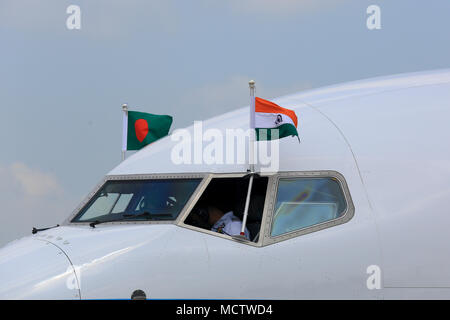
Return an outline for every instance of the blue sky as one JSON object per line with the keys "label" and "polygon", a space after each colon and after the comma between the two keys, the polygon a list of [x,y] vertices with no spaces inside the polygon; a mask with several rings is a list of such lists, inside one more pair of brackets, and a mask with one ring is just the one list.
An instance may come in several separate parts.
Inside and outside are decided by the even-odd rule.
{"label": "blue sky", "polygon": [[[159,114],[171,114],[174,118],[173,129],[246,105],[248,100],[248,79],[256,79],[258,96],[269,98],[331,84],[382,75],[450,67],[450,0],[395,0],[244,0],[210,1],[202,0],[180,1],[50,0],[44,1],[0,0],[0,93],[2,108],[0,123],[1,148],[0,159],[0,202],[2,206],[0,217],[0,245],[9,240],[29,233],[32,226],[46,226],[61,222],[102,177],[120,161],[121,133],[121,104],[127,102],[132,109]],[[81,7],[81,30],[67,30],[66,25],[66,9],[71,3]],[[381,30],[368,30],[366,26],[366,9],[371,3],[381,7]]]}

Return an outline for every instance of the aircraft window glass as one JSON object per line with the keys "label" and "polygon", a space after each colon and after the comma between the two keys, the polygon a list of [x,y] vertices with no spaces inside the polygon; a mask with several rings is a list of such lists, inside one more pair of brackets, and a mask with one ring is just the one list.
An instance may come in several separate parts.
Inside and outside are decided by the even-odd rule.
{"label": "aircraft window glass", "polygon": [[273,221],[272,220],[271,236],[275,237],[290,232],[302,229],[328,221],[338,218],[343,215],[346,210],[347,206],[345,198],[338,181],[334,178],[282,178],[279,181]]}
{"label": "aircraft window glass", "polygon": [[[213,178],[188,216],[183,223],[200,228],[234,236],[239,235],[241,229],[246,198],[247,194],[249,179],[248,177],[224,178]],[[258,177],[254,179],[249,207],[246,227],[247,231],[246,236],[251,241],[257,242],[260,231],[265,200],[268,181],[268,177]],[[226,225],[225,220],[221,220],[217,223],[217,211],[223,217],[232,211],[233,219],[236,228]],[[220,222],[224,221],[225,225],[220,226]],[[241,224],[236,224],[236,221],[241,222]]]}
{"label": "aircraft window glass", "polygon": [[71,222],[116,221],[175,220],[201,181],[201,179],[156,179],[152,180],[137,180],[107,181],[103,186]]}
{"label": "aircraft window glass", "polygon": [[96,199],[92,204],[86,211],[84,215],[84,219],[89,219],[95,217],[96,217],[102,214],[102,212],[109,212],[114,209],[115,205],[117,201],[120,196],[120,194],[116,193],[111,193],[106,196],[96,198]]}
{"label": "aircraft window glass", "polygon": [[117,213],[124,212],[126,209],[133,196],[133,194],[120,194],[119,199],[117,200],[115,205],[111,211],[111,213]]}

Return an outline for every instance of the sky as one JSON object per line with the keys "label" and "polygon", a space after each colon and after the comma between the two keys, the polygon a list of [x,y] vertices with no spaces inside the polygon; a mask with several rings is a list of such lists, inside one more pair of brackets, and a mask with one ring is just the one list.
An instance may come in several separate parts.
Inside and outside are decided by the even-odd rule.
{"label": "sky", "polygon": [[[0,99],[2,112],[0,118],[0,246],[14,239],[30,234],[32,227],[45,227],[61,223],[105,175],[121,161],[122,104],[127,103],[130,109],[174,116],[172,130],[188,126],[196,120],[201,120],[248,105],[248,80],[256,80],[258,97],[270,98],[337,83],[384,75],[450,67],[450,1],[446,0],[225,0],[221,1],[203,0],[178,1],[170,0],[90,0],[0,0]],[[65,25],[69,15],[65,12],[70,5],[78,5],[81,11],[81,28],[71,30]],[[369,15],[366,11],[370,5],[379,5],[381,29],[369,30],[366,24]]]}

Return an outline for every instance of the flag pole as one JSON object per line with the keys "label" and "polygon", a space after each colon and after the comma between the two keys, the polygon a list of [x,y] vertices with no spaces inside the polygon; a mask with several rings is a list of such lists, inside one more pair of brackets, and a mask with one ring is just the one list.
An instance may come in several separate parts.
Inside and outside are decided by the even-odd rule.
{"label": "flag pole", "polygon": [[125,159],[127,147],[127,143],[128,123],[128,108],[127,104],[123,104],[122,106],[123,114],[123,125],[122,144],[122,161],[126,160]]}
{"label": "flag pole", "polygon": [[250,95],[250,116],[249,120],[250,126],[249,149],[249,168],[251,173],[255,172],[254,171],[254,152],[255,130],[255,81],[250,79],[249,83]]}
{"label": "flag pole", "polygon": [[255,83],[254,79],[249,81],[250,95],[250,115],[249,122],[250,126],[249,147],[249,168],[250,174],[247,194],[244,211],[243,217],[242,228],[239,236],[245,236],[245,229],[248,215],[248,211],[250,202],[252,188],[254,176],[254,163],[255,165],[254,156],[254,152],[255,130]]}

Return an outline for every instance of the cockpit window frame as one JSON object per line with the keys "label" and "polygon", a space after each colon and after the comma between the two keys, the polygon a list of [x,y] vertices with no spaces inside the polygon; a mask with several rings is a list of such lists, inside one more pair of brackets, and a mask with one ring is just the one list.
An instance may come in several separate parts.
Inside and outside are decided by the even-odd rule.
{"label": "cockpit window frame", "polygon": [[[264,230],[262,246],[265,246],[295,238],[311,233],[343,224],[351,220],[354,215],[355,209],[346,181],[343,175],[336,171],[313,171],[291,172],[281,172],[277,174],[275,178],[270,181],[273,193],[269,200],[270,214],[265,216],[263,220],[264,224]],[[287,178],[331,178],[336,179],[344,196],[346,204],[346,208],[342,215],[337,218],[297,230],[295,230],[275,236],[271,235],[274,214],[279,182],[280,180]]]}
{"label": "cockpit window frame", "polygon": [[89,225],[92,221],[72,221],[79,213],[98,192],[104,185],[107,181],[125,181],[146,180],[169,179],[201,179],[200,183],[193,192],[183,209],[180,212],[175,220],[152,220],[148,221],[142,220],[135,220],[117,221],[103,222],[102,225],[139,224],[176,224],[180,221],[180,217],[183,216],[186,209],[198,193],[205,181],[205,177],[209,176],[207,173],[187,173],[185,174],[153,174],[131,175],[108,175],[103,178],[75,209],[72,213],[63,223],[63,225]]}
{"label": "cockpit window frame", "polygon": [[[264,247],[276,243],[335,226],[345,223],[351,220],[354,215],[355,210],[351,196],[345,179],[343,175],[336,171],[328,170],[324,171],[297,171],[269,173],[259,173],[260,175],[268,178],[266,194],[261,224],[260,234],[256,242],[241,240],[235,238],[228,235],[186,224],[184,222],[208,186],[212,179],[221,178],[241,178],[249,173],[188,173],[166,174],[119,175],[106,175],[76,208],[68,218],[63,223],[63,225],[89,225],[91,222],[71,222],[84,207],[97,193],[107,181],[114,181],[162,179],[202,179],[175,220],[146,221],[140,220],[134,220],[103,222],[102,225],[122,225],[145,224],[171,224],[213,236],[229,240],[256,247]],[[345,212],[338,218],[315,225],[273,237],[271,235],[272,222],[274,213],[279,181],[284,178],[336,178],[344,195],[347,206]]]}
{"label": "cockpit window frame", "polygon": [[221,233],[201,228],[184,223],[184,222],[208,186],[212,179],[229,178],[241,178],[249,174],[247,173],[212,173],[205,179],[205,183],[201,189],[196,190],[196,194],[195,201],[190,202],[186,207],[183,215],[180,220],[181,221],[177,224],[181,227],[189,229],[217,237],[238,242],[247,245],[257,247],[263,246],[264,222],[270,208],[268,205],[268,200],[274,191],[270,189],[272,185],[271,180],[277,174],[269,173],[257,173],[262,177],[268,177],[268,183],[266,191],[265,201],[263,211],[260,232],[260,234],[256,242],[245,240],[241,240],[237,238]]}

